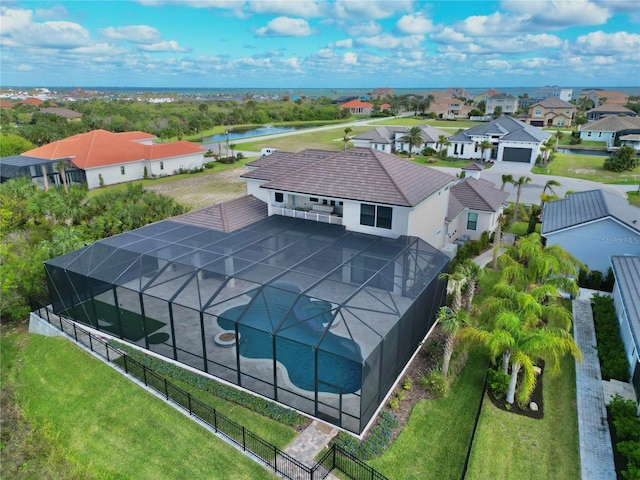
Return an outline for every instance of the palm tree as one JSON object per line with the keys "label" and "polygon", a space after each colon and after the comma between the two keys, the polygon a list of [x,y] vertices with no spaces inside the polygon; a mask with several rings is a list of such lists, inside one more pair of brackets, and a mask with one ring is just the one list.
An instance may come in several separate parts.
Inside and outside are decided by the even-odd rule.
{"label": "palm tree", "polygon": [[46,164],[41,164],[41,170],[43,178],[43,187],[46,192],[48,189],[48,182],[47,169]]}
{"label": "palm tree", "polygon": [[517,221],[518,215],[518,208],[520,201],[521,192],[523,186],[532,181],[531,177],[522,176],[517,179],[512,181],[513,185],[516,186],[517,190],[516,197],[516,201],[514,205],[514,211],[513,222]]}
{"label": "palm tree", "polygon": [[[559,198],[557,194],[553,189],[553,187],[558,187],[562,185],[556,180],[548,180],[545,185],[542,192],[541,196],[541,207],[543,207],[545,202]],[[552,195],[546,194],[548,189]]]}
{"label": "palm tree", "polygon": [[496,230],[494,234],[494,245],[492,255],[492,267],[495,271],[497,268],[497,264],[498,254],[501,247],[502,234],[502,230],[505,220],[505,216],[501,213],[498,218]]}
{"label": "palm tree", "polygon": [[399,138],[401,142],[408,143],[408,148],[409,158],[412,158],[412,151],[414,147],[424,143],[424,139],[422,135],[422,131],[419,126],[413,126],[408,130],[406,134]]}
{"label": "palm tree", "polygon": [[54,165],[56,165],[56,169],[59,171],[64,188],[66,194],[69,192],[66,175],[67,160],[61,160]]}
{"label": "palm tree", "polygon": [[543,285],[552,286],[559,290],[573,294],[578,294],[578,288],[575,280],[580,269],[585,267],[581,262],[557,245],[543,246],[540,235],[536,233],[532,233],[510,246],[498,260],[502,269],[504,282],[526,291],[534,285]]}
{"label": "palm tree", "polygon": [[482,268],[471,259],[466,259],[461,265],[461,272],[465,278],[464,291],[464,300],[463,298],[464,309],[468,312],[470,312],[472,304],[476,291],[478,281]]}
{"label": "palm tree", "polygon": [[513,176],[509,174],[506,174],[502,175],[502,180],[501,191],[504,191],[505,185],[508,183],[513,183]]}
{"label": "palm tree", "polygon": [[448,139],[445,135],[440,135],[437,140],[436,145],[438,148],[439,154],[441,158],[443,156],[443,152],[446,151],[443,147],[447,147],[451,145],[450,141]]}
{"label": "palm tree", "polygon": [[444,352],[441,373],[443,377],[447,376],[455,341],[463,328],[469,325],[469,316],[464,310],[454,311],[446,307],[441,307],[438,312],[436,318],[442,330],[446,335]]}
{"label": "palm tree", "polygon": [[353,128],[347,127],[344,130],[345,136],[343,137],[344,145],[344,151],[346,151],[348,144],[348,143],[351,139],[352,138],[348,135],[351,133],[352,129]]}
{"label": "palm tree", "polygon": [[487,160],[484,157],[484,152],[489,149],[493,149],[493,145],[490,141],[486,140],[477,143],[477,145],[481,150],[481,160],[483,161]]}
{"label": "palm tree", "polygon": [[[496,316],[491,330],[468,328],[461,332],[461,336],[483,344],[488,348],[491,357],[494,362],[497,357],[509,352],[508,362],[511,366],[510,380],[506,398],[506,403],[513,404],[516,399],[522,406],[527,404],[535,386],[534,361],[538,358],[544,359],[552,374],[556,374],[560,372],[559,362],[560,358],[569,352],[576,360],[581,360],[581,353],[570,333],[563,329],[549,328],[527,328],[517,313],[510,311],[505,311]],[[522,370],[521,382],[518,387],[518,377]]]}
{"label": "palm tree", "polygon": [[231,158],[233,158],[235,157],[234,153],[234,149],[235,149],[237,145],[232,143],[228,145],[231,151]]}
{"label": "palm tree", "polygon": [[564,136],[564,133],[557,129],[554,135],[555,139],[555,144],[554,151],[557,151],[559,144],[560,138],[561,140]]}
{"label": "palm tree", "polygon": [[447,291],[452,294],[451,308],[456,312],[462,309],[462,291],[465,280],[465,277],[459,264],[451,273],[443,273],[439,275],[438,279],[445,279],[448,281],[447,286]]}

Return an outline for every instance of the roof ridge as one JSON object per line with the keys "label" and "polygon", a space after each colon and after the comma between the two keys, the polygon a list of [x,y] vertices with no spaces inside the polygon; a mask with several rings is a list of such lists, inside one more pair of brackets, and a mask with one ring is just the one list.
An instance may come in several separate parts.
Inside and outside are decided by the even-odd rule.
{"label": "roof ridge", "polygon": [[[394,185],[401,196],[408,205],[412,203],[405,193],[400,187],[397,183],[392,175],[391,176],[386,165],[378,155],[379,151],[375,149],[371,149],[376,159],[393,185]],[[403,160],[398,158],[399,161],[405,161]]]}

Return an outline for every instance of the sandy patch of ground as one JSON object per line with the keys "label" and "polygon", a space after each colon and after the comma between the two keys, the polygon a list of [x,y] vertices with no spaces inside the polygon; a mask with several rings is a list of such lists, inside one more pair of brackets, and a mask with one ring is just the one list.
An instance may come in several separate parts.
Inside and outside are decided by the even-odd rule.
{"label": "sandy patch of ground", "polygon": [[145,187],[145,189],[174,198],[177,202],[194,210],[202,208],[236,198],[246,193],[246,182],[239,177],[248,170],[245,166],[233,169],[214,172],[204,175],[197,175],[189,176],[169,182],[155,184]]}

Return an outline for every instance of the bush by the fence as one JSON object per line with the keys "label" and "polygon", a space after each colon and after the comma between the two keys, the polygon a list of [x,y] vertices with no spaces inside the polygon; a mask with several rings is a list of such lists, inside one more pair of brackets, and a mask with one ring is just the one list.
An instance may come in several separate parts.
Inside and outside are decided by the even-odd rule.
{"label": "bush by the fence", "polygon": [[386,411],[382,411],[376,424],[362,442],[343,431],[337,436],[333,443],[360,460],[368,460],[380,455],[389,444],[391,440],[393,432],[399,425],[394,415]]}
{"label": "bush by the fence", "polygon": [[615,379],[626,382],[629,378],[629,365],[625,353],[624,345],[620,336],[618,321],[612,297],[599,295],[595,294],[592,299],[592,305],[597,345],[598,356],[600,361],[602,375],[604,379]]}
{"label": "bush by the fence", "polygon": [[632,400],[625,400],[619,395],[615,395],[608,407],[612,423],[614,427],[614,433],[613,438],[615,443],[615,447],[624,457],[626,461],[626,470],[623,466],[619,466],[622,471],[623,477],[627,479],[636,479],[640,478],[640,420],[637,415],[637,404]]}
{"label": "bush by the fence", "polygon": [[145,354],[133,348],[119,342],[112,342],[117,344],[117,347],[127,352],[130,358],[134,359],[159,375],[170,377],[176,379],[214,395],[242,406],[268,417],[291,426],[297,426],[306,423],[306,418],[292,410],[283,407],[267,400],[236,389],[159,359]]}

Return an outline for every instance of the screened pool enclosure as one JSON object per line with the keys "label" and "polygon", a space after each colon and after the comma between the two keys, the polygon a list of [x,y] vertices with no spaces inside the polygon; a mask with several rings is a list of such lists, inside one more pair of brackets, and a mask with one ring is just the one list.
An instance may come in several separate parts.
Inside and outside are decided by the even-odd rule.
{"label": "screened pool enclosure", "polygon": [[422,240],[413,237],[387,238],[345,231],[344,227],[273,215],[229,234],[174,219],[162,221],[130,232],[111,237],[44,263],[54,311],[118,338],[150,350],[357,433],[361,433],[432,324],[446,293],[445,283],[437,278],[448,267],[448,258]]}

